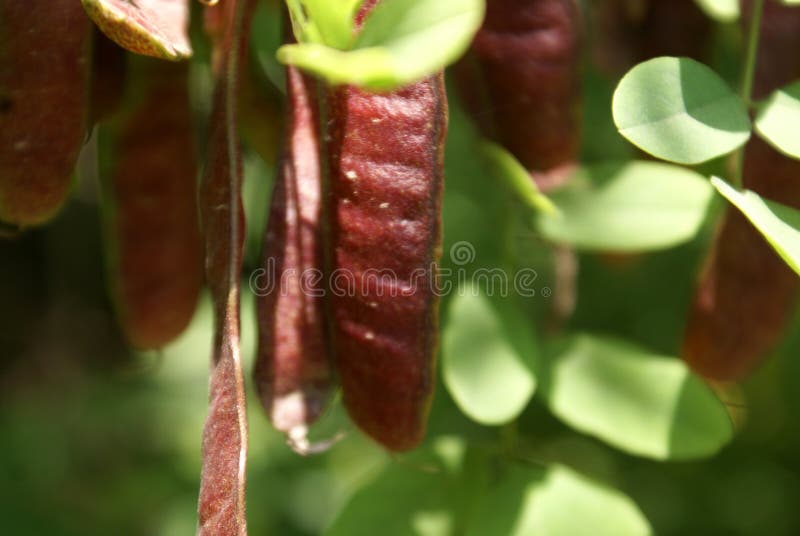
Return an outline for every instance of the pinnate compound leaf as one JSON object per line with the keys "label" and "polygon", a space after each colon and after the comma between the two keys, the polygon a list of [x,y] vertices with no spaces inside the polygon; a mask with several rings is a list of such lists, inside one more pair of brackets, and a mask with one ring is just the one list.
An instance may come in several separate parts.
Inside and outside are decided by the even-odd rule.
{"label": "pinnate compound leaf", "polygon": [[790,268],[800,275],[800,211],[778,203],[764,199],[754,192],[747,190],[739,192],[720,178],[712,177],[712,185],[749,220]]}
{"label": "pinnate compound leaf", "polygon": [[647,520],[634,502],[619,491],[600,484],[564,466],[551,465],[545,468],[516,466],[510,467],[482,499],[472,517],[466,536],[526,536],[530,535],[553,536],[645,536],[651,534],[652,530]]}
{"label": "pinnate compound leaf", "polygon": [[731,439],[733,434],[732,422],[723,404],[701,380],[693,375],[684,362],[676,358],[660,356],[622,341],[585,334],[570,336],[554,345],[543,368],[541,392],[545,402],[556,416],[575,429],[598,438],[628,453],[660,460],[694,459],[713,455]]}
{"label": "pinnate compound leaf", "polygon": [[800,159],[800,82],[795,82],[772,93],[768,98],[759,108],[755,123],[757,133],[779,151],[791,157]]}
{"label": "pinnate compound leaf", "polygon": [[255,0],[227,0],[207,11],[208,18],[220,23],[214,35],[215,87],[209,131],[207,162],[201,186],[200,203],[206,246],[206,275],[214,307],[214,345],[211,370],[209,410],[203,432],[203,453],[202,476],[198,509],[198,536],[242,536],[247,534],[245,511],[245,472],[247,449],[246,401],[240,349],[240,304],[239,285],[244,243],[244,219],[241,194],[243,172],[237,121],[237,97],[239,93],[240,71],[247,67],[248,31],[255,4]]}
{"label": "pinnate compound leaf", "polygon": [[103,33],[120,46],[134,53],[175,61],[191,57],[192,53],[188,32],[190,0],[137,0],[133,2],[129,0],[81,0],[86,12]]}
{"label": "pinnate compound leaf", "polygon": [[746,108],[740,99],[720,77],[707,66],[689,58],[660,57],[639,64],[630,70],[621,80],[615,92],[612,105],[614,120],[620,134],[644,151],[661,159],[683,164],[698,164],[727,154],[740,147],[749,139],[751,127]]}
{"label": "pinnate compound leaf", "polygon": [[634,252],[668,248],[692,239],[700,228],[713,195],[713,190],[706,179],[694,171],[668,164],[643,161],[635,161],[623,164],[606,163],[582,169],[562,188],[551,193],[549,198],[557,208],[556,213],[538,213],[535,222],[542,235],[549,240],[587,250]]}

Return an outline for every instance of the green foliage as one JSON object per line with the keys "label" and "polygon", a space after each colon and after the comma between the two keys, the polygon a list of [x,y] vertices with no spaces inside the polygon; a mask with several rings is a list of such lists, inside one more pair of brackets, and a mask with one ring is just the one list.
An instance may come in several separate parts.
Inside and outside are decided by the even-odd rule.
{"label": "green foliage", "polygon": [[[320,7],[317,12],[325,15],[314,21],[319,37],[300,35],[305,42],[281,47],[278,52],[278,61],[294,65],[324,78],[332,84],[353,84],[372,89],[389,90],[423,78],[447,66],[463,54],[481,23],[485,7],[484,0],[440,0],[433,2],[422,0],[386,0],[371,12],[352,46],[344,46],[342,14],[349,16],[349,10]],[[315,6],[326,6],[332,2],[310,2]]]}
{"label": "green foliage", "polygon": [[688,58],[660,57],[641,63],[629,71],[621,80],[614,95],[613,106],[614,119],[620,133],[639,148],[661,159],[683,164],[698,164],[727,154],[743,145],[750,137],[750,122],[745,108],[740,99],[716,73],[706,66]]}
{"label": "green foliage", "polygon": [[800,158],[800,137],[797,132],[797,128],[800,123],[800,82],[795,82],[772,93],[765,102],[758,107],[758,114],[755,121],[755,127],[758,134],[771,144],[775,148],[788,156],[795,158]]}
{"label": "green foliage", "polygon": [[442,437],[436,439],[429,450],[416,453],[405,465],[395,464],[390,466],[361,488],[348,502],[325,533],[326,536],[344,536],[376,534],[385,534],[389,536],[445,536],[453,533],[455,525],[455,512],[459,495],[458,486],[463,468],[464,441],[458,438]]}
{"label": "green foliage", "polygon": [[563,466],[553,465],[545,468],[535,468],[514,466],[509,468],[481,501],[474,517],[476,523],[467,530],[467,536],[493,536],[497,535],[518,536],[536,535],[549,536],[645,536],[653,532],[639,509],[629,498],[617,491],[601,485]]}
{"label": "green foliage", "polygon": [[708,15],[718,21],[724,23],[736,21],[740,17],[739,0],[696,0],[696,2],[704,11]]}
{"label": "green foliage", "polygon": [[713,176],[712,183],[719,193],[745,215],[787,264],[800,276],[800,211],[784,205],[764,199],[752,191],[738,191],[721,179]]}
{"label": "green foliage", "polygon": [[692,171],[675,166],[643,161],[635,161],[623,164],[603,164],[583,169],[563,188],[553,193],[551,199],[559,211],[553,214],[538,214],[535,219],[538,230],[549,240],[583,249],[606,251],[644,251],[670,247],[692,239],[696,234],[705,216],[713,191],[703,177]]}
{"label": "green foliage", "polygon": [[455,401],[464,412],[477,422],[489,425],[503,424],[516,418],[528,403],[536,388],[535,364],[538,354],[537,344],[532,333],[532,327],[524,322],[524,312],[519,310],[511,299],[498,296],[499,288],[493,288],[491,297],[478,285],[459,288],[450,304],[447,324],[442,335],[442,359],[443,379]]}
{"label": "green foliage", "polygon": [[722,404],[701,380],[692,375],[684,363],[676,358],[659,356],[625,342],[586,335],[577,335],[553,345],[546,361],[547,369],[542,374],[541,394],[552,412],[574,428],[595,436],[629,453],[661,460],[706,457],[714,454],[733,437],[732,423]]}
{"label": "green foliage", "polygon": [[[795,385],[798,332],[777,353],[781,358],[743,387],[750,417],[741,441],[731,442],[734,431],[726,406],[676,358],[670,356],[683,320],[674,310],[685,309],[685,290],[709,234],[702,228],[715,190],[698,172],[666,164],[638,161],[587,165],[551,196],[544,196],[514,157],[496,144],[479,140],[452,99],[451,133],[448,140],[444,262],[453,265],[448,246],[466,240],[477,250],[467,274],[503,267],[534,269],[544,285],[556,287],[549,250],[553,243],[592,252],[636,252],[668,249],[620,268],[588,254],[580,256],[578,314],[562,328],[577,334],[554,340],[535,329],[554,304],[551,296],[505,297],[475,283],[458,286],[443,304],[440,385],[434,402],[429,437],[421,451],[393,460],[358,434],[337,404],[312,433],[322,439],[345,429],[346,438],[325,455],[296,458],[264,420],[251,393],[249,486],[251,534],[499,535],[796,534],[800,524],[794,505],[800,497],[795,471],[798,436],[787,423],[800,407]],[[14,483],[0,490],[0,514],[13,534],[185,534],[194,531],[200,434],[206,397],[211,304],[205,298],[189,331],[160,355],[135,355],[106,375],[95,375],[90,366],[58,361],[76,335],[57,325],[78,308],[61,288],[72,270],[83,275],[96,256],[61,251],[65,244],[85,244],[87,226],[69,219],[35,237],[36,250],[58,273],[43,278],[62,302],[36,304],[56,327],[35,325],[29,349],[16,347],[14,322],[32,300],[18,291],[10,274],[33,272],[36,290],[46,285],[24,262],[1,263],[0,293],[13,305],[0,338],[6,360],[0,423],[6,440],[0,448],[0,469]],[[386,0],[356,38],[351,27],[357,0],[293,2],[301,44],[282,48],[279,57],[333,81],[386,90],[450,64],[463,51],[483,14],[483,2],[462,0]],[[687,59],[662,58],[635,68],[621,83],[614,100],[614,114],[622,134],[645,151],[675,162],[694,163],[725,155],[748,140],[749,126],[744,105],[712,71]],[[800,213],[714,178],[713,186],[752,221],[788,264],[800,273]],[[759,109],[756,131],[785,153],[797,156],[798,84],[777,91]],[[248,270],[258,265],[268,195],[268,172],[254,154],[245,154]],[[279,38],[276,11],[262,6],[254,34],[257,55],[276,82],[281,76],[272,56]],[[243,290],[243,357],[251,360],[256,345],[252,294]],[[607,115],[611,85],[597,76],[586,104],[591,118]],[[720,21],[738,18],[737,1],[697,0]],[[95,303],[83,309],[88,326],[103,322],[104,304]],[[586,326],[611,325],[615,337],[583,335]],[[592,140],[598,157],[608,158],[606,132]],[[105,341],[101,357],[109,362],[125,352]],[[208,66],[195,57],[196,85],[207,79]],[[21,374],[30,358],[37,364],[33,381]],[[79,294],[99,293],[90,281],[82,281]],[[18,262],[24,254],[0,254]]]}
{"label": "green foliage", "polygon": [[[355,13],[362,0],[348,0],[332,2],[327,0],[301,0],[289,2],[292,8],[292,17],[296,22],[299,18],[306,27],[301,29],[297,39],[304,42],[303,36],[308,34],[308,38],[320,43],[326,43],[335,48],[347,49],[353,41],[353,32],[352,27]],[[301,3],[308,18],[301,18],[298,2]]]}
{"label": "green foliage", "polygon": [[483,141],[480,146],[481,152],[491,173],[505,183],[508,188],[525,204],[535,210],[554,215],[558,210],[550,200],[539,189],[529,173],[513,155],[501,146],[493,142]]}

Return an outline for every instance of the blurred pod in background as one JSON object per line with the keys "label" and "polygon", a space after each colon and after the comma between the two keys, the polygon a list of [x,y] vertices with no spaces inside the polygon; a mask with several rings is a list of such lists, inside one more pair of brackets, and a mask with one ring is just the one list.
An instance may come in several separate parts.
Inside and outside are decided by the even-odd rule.
{"label": "blurred pod in background", "polygon": [[592,62],[604,73],[609,76],[618,77],[638,62],[660,56],[685,56],[701,61],[706,60],[710,51],[713,29],[713,23],[698,6],[695,0],[592,0],[590,9],[593,31]]}
{"label": "blurred pod in background", "polygon": [[[752,371],[767,355],[779,340],[797,304],[798,278],[739,211],[729,208],[718,232],[712,251],[702,272],[691,309],[683,343],[683,357],[694,370],[707,378],[723,381],[740,379]],[[783,6],[774,1],[766,1],[762,23],[754,86],[754,99],[762,99],[772,91],[800,77],[800,8]],[[800,161],[782,155],[759,138],[753,137],[745,148],[743,180],[744,187],[764,197],[800,209]],[[751,2],[744,2],[743,27],[749,28]]]}
{"label": "blurred pod in background", "polygon": [[197,160],[188,90],[188,64],[136,58],[135,70],[137,84],[131,87],[126,108],[109,126],[111,161],[107,170],[103,170],[104,208],[109,278],[121,325],[130,344],[139,349],[161,348],[182,332],[192,317],[202,284],[202,252],[197,205]]}
{"label": "blurred pod in background", "polygon": [[487,0],[485,20],[465,57],[455,66],[454,73],[461,100],[483,136],[501,144],[514,155],[533,176],[540,188],[547,190],[558,186],[569,176],[569,172],[576,163],[580,144],[581,104],[581,66],[582,20],[576,0]]}
{"label": "blurred pod in background", "polygon": [[87,98],[89,90],[91,27],[79,2],[72,0],[33,0],[29,1],[3,0],[0,4],[0,221],[20,227],[42,224],[54,216],[68,197],[71,186],[73,169],[86,134]]}

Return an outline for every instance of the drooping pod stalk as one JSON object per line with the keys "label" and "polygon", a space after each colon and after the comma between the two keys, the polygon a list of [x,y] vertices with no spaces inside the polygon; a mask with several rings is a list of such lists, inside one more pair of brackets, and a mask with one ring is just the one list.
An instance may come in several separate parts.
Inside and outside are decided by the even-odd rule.
{"label": "drooping pod stalk", "polygon": [[[710,256],[701,275],[691,308],[683,344],[683,357],[694,370],[708,378],[721,381],[738,380],[748,374],[763,360],[779,339],[797,304],[798,278],[746,219],[737,210],[729,209],[719,230]],[[786,52],[800,50],[800,8],[789,8],[767,1],[763,16],[753,95],[757,99],[766,97],[771,91],[800,78],[800,55]],[[752,190],[764,197],[800,209],[800,162],[780,154],[765,142],[755,137],[747,145],[744,157],[743,183],[745,188]]]}
{"label": "drooping pod stalk", "polygon": [[530,171],[540,188],[551,189],[561,184],[576,161],[580,145],[581,97],[580,56],[582,33],[580,12],[576,0],[487,0],[485,20],[465,57],[457,64],[455,72],[462,101],[484,136],[503,145]]}
{"label": "drooping pod stalk", "polygon": [[264,240],[263,266],[272,288],[262,290],[258,297],[259,343],[254,377],[261,401],[273,425],[287,434],[294,447],[300,451],[304,449],[307,427],[321,415],[330,396],[332,384],[332,374],[325,317],[321,223],[321,180],[317,83],[292,66],[286,70],[287,98],[286,126],[275,186],[273,190],[268,224]]}
{"label": "drooping pod stalk", "polygon": [[73,170],[86,133],[87,100],[89,79],[91,27],[79,3],[74,0],[0,0],[0,221],[20,227],[42,224],[54,216],[68,197]]}
{"label": "drooping pod stalk", "polygon": [[371,437],[394,452],[414,448],[423,438],[434,385],[434,364],[438,333],[438,299],[432,288],[441,246],[441,206],[443,179],[443,153],[447,124],[447,106],[442,73],[390,93],[377,94],[346,86],[329,89],[326,103],[328,255],[330,264],[329,291],[333,344],[345,405],[353,421]]}
{"label": "drooping pod stalk", "polygon": [[198,166],[189,98],[188,64],[139,59],[137,82],[130,110],[119,119],[112,168],[109,173],[105,195],[109,276],[121,325],[129,343],[140,349],[160,349],[180,334],[192,318],[203,281],[202,264],[202,245],[196,199]]}
{"label": "drooping pod stalk", "polygon": [[202,457],[202,475],[198,506],[199,517],[197,534],[201,536],[242,536],[247,534],[245,503],[247,440],[246,400],[240,350],[240,283],[245,233],[244,216],[241,195],[243,171],[237,118],[240,72],[247,64],[250,22],[255,5],[254,0],[227,0],[214,7],[206,8],[207,22],[217,29],[212,39],[214,48],[212,69],[215,84],[208,138],[206,166],[201,184],[200,205],[206,249],[206,276],[214,307],[214,342],[209,390],[209,409],[203,431]]}

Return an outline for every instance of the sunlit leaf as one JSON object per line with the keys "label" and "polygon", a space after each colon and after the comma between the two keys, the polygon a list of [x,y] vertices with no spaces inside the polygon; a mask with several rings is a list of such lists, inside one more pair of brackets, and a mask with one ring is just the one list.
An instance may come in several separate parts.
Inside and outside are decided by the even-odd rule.
{"label": "sunlit leaf", "polygon": [[444,382],[458,405],[469,417],[478,422],[490,425],[500,425],[513,419],[525,408],[536,388],[534,365],[538,352],[532,333],[532,326],[524,324],[524,316],[509,299],[494,295],[501,291],[497,286],[490,289],[491,294],[477,286],[460,287],[450,305],[448,320],[442,336],[442,362]]}
{"label": "sunlit leaf", "polygon": [[472,522],[466,532],[467,536],[566,536],[645,536],[652,532],[646,519],[633,501],[620,492],[597,483],[564,466],[554,465],[545,468],[513,466],[504,474],[499,482],[479,504],[477,511],[471,517]]}
{"label": "sunlit leaf", "polygon": [[354,40],[353,21],[355,10],[361,2],[357,0],[340,0],[336,1],[324,0],[303,0],[302,2],[310,18],[314,23],[320,35],[322,43],[334,48],[343,49],[348,49]]}
{"label": "sunlit leaf", "polygon": [[659,57],[637,65],[624,76],[616,89],[613,100],[613,112],[615,124],[622,135],[639,148],[661,159],[684,164],[697,164],[728,154],[744,144],[750,136],[750,123],[746,109],[741,100],[717,74],[705,65],[688,58]]}
{"label": "sunlit leaf", "polygon": [[764,199],[752,191],[747,191],[740,192],[721,179],[713,176],[712,183],[722,195],[744,214],[780,256],[794,271],[800,275],[800,211],[784,205]]}
{"label": "sunlit leaf", "polygon": [[760,107],[755,122],[756,132],[780,152],[794,158],[800,158],[800,82],[796,82],[790,85],[775,91],[769,97]]}
{"label": "sunlit leaf", "polygon": [[558,210],[548,197],[542,193],[529,173],[511,153],[501,146],[493,142],[483,141],[480,147],[483,156],[490,168],[492,173],[506,184],[522,202],[535,210],[551,214],[556,214]]}
{"label": "sunlit leaf", "polygon": [[[344,51],[319,43],[303,43],[281,47],[278,52],[279,61],[294,65],[324,78],[334,85],[347,83],[377,90],[388,90],[411,83],[434,73],[458,59],[469,45],[483,18],[484,0],[438,0],[434,2],[423,0],[384,0],[370,13],[351,50]],[[338,44],[341,38],[332,38]]]}
{"label": "sunlit leaf", "polygon": [[[362,534],[379,534],[387,536],[451,536],[455,523],[453,509],[455,484],[457,476],[445,470],[444,466],[460,465],[465,447],[463,440],[453,437],[435,439],[433,447],[434,457],[427,449],[415,454],[404,464],[391,464],[379,475],[358,490],[339,513],[329,528],[325,532],[325,536],[348,536]],[[444,452],[444,458],[437,451]]]}
{"label": "sunlit leaf", "polygon": [[554,414],[573,428],[598,438],[628,453],[656,459],[690,459],[713,455],[731,439],[733,432],[731,421],[723,405],[703,382],[692,374],[684,363],[676,358],[660,356],[625,342],[582,334],[570,337],[555,345],[542,373],[541,392],[546,403]]}
{"label": "sunlit leaf", "polygon": [[739,0],[695,0],[697,4],[701,7],[706,14],[717,21],[726,23],[735,21],[740,17]]}
{"label": "sunlit leaf", "polygon": [[700,227],[714,193],[707,180],[695,172],[672,165],[642,161],[623,164],[603,164],[583,169],[564,187],[550,194],[550,199],[559,211],[554,214],[541,213],[537,215],[537,227],[544,237],[552,241],[584,249],[608,251],[643,251],[670,247],[692,239]]}

